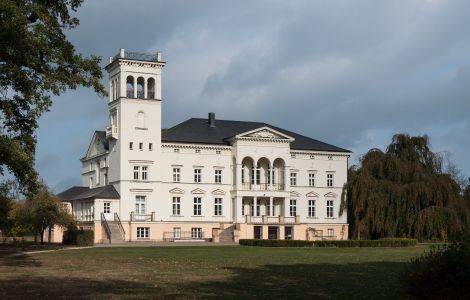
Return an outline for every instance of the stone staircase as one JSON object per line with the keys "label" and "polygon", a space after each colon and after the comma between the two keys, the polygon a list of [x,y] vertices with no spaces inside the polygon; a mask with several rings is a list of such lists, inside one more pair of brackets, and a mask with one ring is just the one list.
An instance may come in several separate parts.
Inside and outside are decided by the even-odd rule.
{"label": "stone staircase", "polygon": [[107,243],[116,244],[123,243],[125,242],[121,233],[118,222],[110,221],[107,222],[110,230],[111,241],[106,237],[106,233],[103,234],[105,235],[104,242]]}
{"label": "stone staircase", "polygon": [[219,243],[234,243],[234,227],[235,226],[231,225],[227,227],[221,226],[220,228],[221,230],[219,234]]}

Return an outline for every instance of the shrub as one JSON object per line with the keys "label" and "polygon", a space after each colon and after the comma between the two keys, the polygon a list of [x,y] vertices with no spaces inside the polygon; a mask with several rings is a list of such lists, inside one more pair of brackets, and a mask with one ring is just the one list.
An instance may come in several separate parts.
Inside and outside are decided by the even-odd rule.
{"label": "shrub", "polygon": [[406,268],[403,276],[406,283],[408,292],[411,297],[418,299],[470,299],[470,262],[470,234],[466,233],[449,245],[435,246],[421,256],[412,260]]}
{"label": "shrub", "polygon": [[269,247],[312,247],[313,243],[313,241],[298,240],[272,240],[252,239],[242,239],[238,241],[240,245],[250,246]]}
{"label": "shrub", "polygon": [[63,239],[63,244],[82,246],[92,246],[94,242],[94,232],[91,230],[79,230],[71,228],[64,232]]}

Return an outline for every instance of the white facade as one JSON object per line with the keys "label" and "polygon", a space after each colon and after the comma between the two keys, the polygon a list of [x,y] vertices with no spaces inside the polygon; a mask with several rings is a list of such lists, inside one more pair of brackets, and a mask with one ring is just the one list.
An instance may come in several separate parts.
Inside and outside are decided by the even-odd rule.
{"label": "white facade", "polygon": [[[95,133],[86,156],[82,160],[82,185],[92,189],[112,184],[119,194],[118,199],[80,199],[72,202],[73,210],[78,220],[84,222],[95,222],[96,241],[106,240],[100,237],[103,216],[109,224],[115,221],[115,214],[119,217],[125,240],[159,240],[177,238],[189,231],[192,239],[209,238],[218,241],[228,231],[234,241],[240,238],[292,238],[299,239],[326,238],[347,239],[347,213],[340,214],[342,186],[346,183],[349,151],[298,150],[292,147],[295,138],[268,126],[263,126],[244,132],[240,132],[226,140],[226,144],[198,142],[174,142],[162,140],[161,116],[162,94],[162,71],[165,64],[158,53],[154,56],[126,53],[122,48],[120,54],[111,59],[106,69],[109,74],[110,85],[109,102],[109,125],[105,134]],[[212,114],[207,125],[217,127],[218,121]]]}

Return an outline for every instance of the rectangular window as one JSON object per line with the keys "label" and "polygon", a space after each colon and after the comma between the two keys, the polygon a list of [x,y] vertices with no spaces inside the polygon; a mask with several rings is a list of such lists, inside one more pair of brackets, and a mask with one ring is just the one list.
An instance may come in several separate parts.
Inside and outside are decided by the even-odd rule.
{"label": "rectangular window", "polygon": [[134,173],[133,171],[134,177],[133,175],[134,180],[139,180],[140,166],[134,166]]}
{"label": "rectangular window", "polygon": [[200,169],[194,169],[194,182],[196,183],[200,183],[201,181],[201,176],[202,170]]}
{"label": "rectangular window", "polygon": [[290,185],[292,186],[296,186],[297,184],[297,173],[293,172],[291,172],[290,175]]}
{"label": "rectangular window", "polygon": [[327,200],[327,217],[329,218],[333,218],[334,213],[333,208],[333,200]]}
{"label": "rectangular window", "polygon": [[292,240],[293,234],[293,227],[289,226],[285,226],[285,240]]}
{"label": "rectangular window", "polygon": [[146,196],[137,195],[135,199],[135,213],[138,215],[144,215],[145,213],[145,208]]}
{"label": "rectangular window", "polygon": [[129,142],[129,150],[133,150],[133,142]]}
{"label": "rectangular window", "polygon": [[149,227],[137,227],[137,239],[149,239]]}
{"label": "rectangular window", "polygon": [[328,232],[328,237],[333,237],[334,235],[334,229],[329,228],[327,232]]}
{"label": "rectangular window", "polygon": [[139,143],[139,150],[141,150],[142,152],[143,148],[143,143]]}
{"label": "rectangular window", "polygon": [[315,217],[315,200],[308,200],[308,216],[311,217]]}
{"label": "rectangular window", "polygon": [[215,171],[215,183],[221,183],[222,181],[222,170],[218,170],[220,169],[216,170]]}
{"label": "rectangular window", "polygon": [[191,228],[191,238],[194,239],[201,239],[203,238],[202,233],[202,228]]}
{"label": "rectangular window", "polygon": [[104,205],[103,207],[103,211],[106,215],[107,214],[111,213],[111,203],[109,202],[104,202],[103,205]]}
{"label": "rectangular window", "polygon": [[242,216],[245,216],[245,206],[243,202],[241,208]]}
{"label": "rectangular window", "polygon": [[333,187],[333,175],[332,173],[328,173],[327,176],[327,187]]}
{"label": "rectangular window", "polygon": [[175,215],[180,215],[181,198],[179,197],[173,197],[172,208],[172,214]]}
{"label": "rectangular window", "polygon": [[148,173],[148,167],[146,166],[142,166],[142,170],[141,177],[142,180],[147,180],[148,176],[147,177]]}
{"label": "rectangular window", "polygon": [[309,173],[309,186],[314,187],[315,185],[315,173]]}
{"label": "rectangular window", "polygon": [[173,230],[173,236],[175,240],[177,240],[181,239],[181,228],[179,227],[174,227]]}
{"label": "rectangular window", "polygon": [[256,168],[256,184],[260,184],[261,172],[260,168]]}
{"label": "rectangular window", "polygon": [[214,215],[217,216],[221,216],[222,214],[222,198],[215,198],[214,201]]}
{"label": "rectangular window", "polygon": [[180,182],[180,168],[173,168],[173,182]]}
{"label": "rectangular window", "polygon": [[296,215],[296,200],[292,199],[290,201],[290,215],[291,217],[295,217]]}
{"label": "rectangular window", "polygon": [[149,151],[152,151],[153,149],[153,144],[151,143],[149,143]]}
{"label": "rectangular window", "polygon": [[194,198],[193,215],[198,216],[200,216],[202,211],[202,202],[200,197],[196,197]]}

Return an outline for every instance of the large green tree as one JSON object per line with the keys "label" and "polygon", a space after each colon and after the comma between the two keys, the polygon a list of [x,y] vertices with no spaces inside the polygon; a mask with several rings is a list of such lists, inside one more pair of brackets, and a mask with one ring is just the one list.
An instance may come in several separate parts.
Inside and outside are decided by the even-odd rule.
{"label": "large green tree", "polygon": [[76,52],[73,45],[67,40],[64,32],[77,26],[80,21],[71,15],[81,4],[83,0],[0,0],[0,176],[8,171],[16,177],[26,190],[33,192],[37,185],[37,174],[34,167],[34,160],[36,141],[35,131],[38,126],[38,118],[51,107],[51,95],[59,95],[67,89],[74,89],[79,86],[92,87],[100,96],[106,93],[100,81],[102,74],[99,64],[101,58],[94,56],[86,58]]}
{"label": "large green tree", "polygon": [[410,137],[404,134],[397,134],[393,138],[385,153],[378,149],[372,149],[362,157],[360,167],[350,167],[348,174],[348,182],[345,186],[343,192],[342,211],[347,210],[351,237],[355,238],[406,237],[417,238],[421,240],[438,239],[445,239],[449,236],[469,227],[469,211],[461,192],[461,187],[450,174],[444,171],[442,156],[431,151],[427,136]]}

